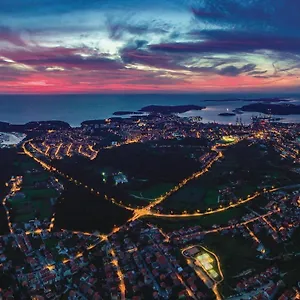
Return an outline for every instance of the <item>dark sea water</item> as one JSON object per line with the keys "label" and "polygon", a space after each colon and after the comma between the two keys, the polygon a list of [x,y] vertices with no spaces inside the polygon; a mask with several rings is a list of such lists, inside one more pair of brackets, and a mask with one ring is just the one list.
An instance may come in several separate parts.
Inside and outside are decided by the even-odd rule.
{"label": "dark sea water", "polygon": [[[82,121],[93,119],[104,119],[112,116],[113,112],[121,110],[134,111],[151,104],[158,105],[180,105],[193,104],[208,107],[204,110],[200,111],[191,111],[181,115],[188,116],[200,115],[204,122],[235,123],[237,116],[245,123],[249,123],[252,115],[259,115],[256,113],[243,113],[245,114],[230,117],[218,116],[219,113],[230,112],[235,108],[238,108],[250,102],[242,101],[221,101],[225,99],[241,99],[275,97],[281,97],[284,99],[291,99],[291,103],[300,104],[300,94],[287,95],[283,96],[276,94],[219,94],[158,94],[110,95],[104,94],[96,95],[0,95],[0,121],[3,121],[16,124],[22,124],[31,121],[54,120],[60,120],[68,122],[72,126],[79,126]],[[291,115],[287,116],[283,116],[283,122],[296,122],[300,123],[300,115]],[[204,100],[219,100],[208,102]]]}

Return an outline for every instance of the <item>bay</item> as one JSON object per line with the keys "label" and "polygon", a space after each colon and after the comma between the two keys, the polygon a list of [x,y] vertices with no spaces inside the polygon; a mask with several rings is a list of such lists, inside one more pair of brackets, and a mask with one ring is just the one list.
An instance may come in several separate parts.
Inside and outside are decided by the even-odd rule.
{"label": "bay", "polygon": [[[218,113],[230,112],[234,109],[250,103],[246,101],[228,101],[228,99],[252,99],[274,97],[280,97],[283,99],[290,99],[292,104],[300,104],[300,94],[290,94],[286,95],[270,94],[238,94],[233,94],[98,94],[56,95],[0,95],[0,121],[16,124],[23,124],[30,121],[57,120],[67,121],[71,126],[79,126],[82,121],[94,119],[103,119],[111,117],[115,111],[136,111],[147,105],[185,105],[190,104],[206,106],[206,109],[199,111],[189,111],[179,116],[201,116],[204,122],[215,122],[224,124],[229,123],[235,123],[237,117],[242,118],[242,122],[246,124],[251,121],[251,116],[260,114],[247,112],[233,116],[219,116]],[[284,122],[295,122],[300,123],[300,115],[290,115],[286,116],[281,116]]]}

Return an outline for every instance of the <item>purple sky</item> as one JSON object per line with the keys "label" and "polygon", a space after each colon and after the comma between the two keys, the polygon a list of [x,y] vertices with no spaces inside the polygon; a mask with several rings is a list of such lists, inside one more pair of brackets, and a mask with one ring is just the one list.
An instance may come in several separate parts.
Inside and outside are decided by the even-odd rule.
{"label": "purple sky", "polygon": [[118,0],[105,1],[92,0],[0,0],[0,93],[57,93],[138,92],[169,92],[280,91],[300,91],[300,1],[294,0],[145,0],[122,1]]}

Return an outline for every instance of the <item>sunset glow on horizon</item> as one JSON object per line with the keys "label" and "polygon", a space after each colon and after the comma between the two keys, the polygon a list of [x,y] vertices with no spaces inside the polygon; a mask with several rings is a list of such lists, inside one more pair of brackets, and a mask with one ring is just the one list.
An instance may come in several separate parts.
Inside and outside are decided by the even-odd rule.
{"label": "sunset glow on horizon", "polygon": [[267,91],[300,92],[300,2],[290,0],[248,0],[219,0],[197,1],[193,0],[97,1],[46,0],[40,1],[2,0],[0,4],[0,94],[61,93],[87,93],[194,92],[262,92]]}

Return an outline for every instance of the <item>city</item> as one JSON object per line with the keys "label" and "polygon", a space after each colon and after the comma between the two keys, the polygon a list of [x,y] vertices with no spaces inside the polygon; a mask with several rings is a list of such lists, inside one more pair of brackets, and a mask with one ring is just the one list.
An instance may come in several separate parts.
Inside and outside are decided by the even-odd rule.
{"label": "city", "polygon": [[[78,128],[58,128],[50,123],[38,132],[24,129],[23,140],[8,148],[3,148],[9,160],[9,151],[13,152],[10,177],[5,183],[7,193],[3,196],[1,218],[7,222],[7,229],[0,238],[1,284],[0,295],[5,299],[58,299],[299,299],[299,258],[300,192],[299,175],[300,161],[299,124],[287,124],[256,119],[252,124],[221,125],[216,123],[204,124],[193,118],[182,118],[172,114],[154,113],[146,116],[85,122]],[[83,208],[90,200],[93,211]],[[101,216],[106,209],[112,220]]]}
{"label": "city", "polygon": [[300,300],[300,0],[0,0],[0,300]]}

